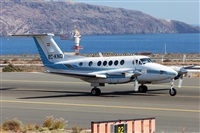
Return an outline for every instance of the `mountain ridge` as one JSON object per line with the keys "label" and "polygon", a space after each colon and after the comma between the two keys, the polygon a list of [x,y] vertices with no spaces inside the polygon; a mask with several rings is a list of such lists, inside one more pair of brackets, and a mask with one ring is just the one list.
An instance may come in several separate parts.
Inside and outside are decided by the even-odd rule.
{"label": "mountain ridge", "polygon": [[179,21],[171,20],[166,20],[153,17],[140,11],[124,9],[122,8],[115,8],[103,6],[97,6],[88,4],[80,3],[62,2],[64,1],[54,2],[46,2],[43,0],[34,0],[34,2],[24,2],[21,0],[4,0],[1,4],[3,5],[0,14],[0,35],[4,36],[8,34],[36,33],[47,33],[52,32],[58,34],[63,33],[67,33],[75,28],[78,28],[82,34],[139,34],[162,33],[200,33],[200,27],[187,24]]}

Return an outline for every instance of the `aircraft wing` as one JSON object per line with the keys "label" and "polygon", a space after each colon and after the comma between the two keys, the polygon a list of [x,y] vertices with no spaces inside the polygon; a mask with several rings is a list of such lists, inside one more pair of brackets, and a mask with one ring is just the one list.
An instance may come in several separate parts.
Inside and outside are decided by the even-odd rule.
{"label": "aircraft wing", "polygon": [[106,75],[100,74],[93,74],[87,73],[73,72],[74,71],[68,72],[50,72],[46,71],[49,73],[60,75],[66,76],[77,77],[82,79],[83,78],[107,78]]}
{"label": "aircraft wing", "polygon": [[136,77],[142,74],[140,73],[142,72],[136,71],[138,70],[134,70],[131,68],[116,68],[118,69],[106,70],[93,72],[89,73],[91,72],[80,72],[76,71],[64,72],[48,72],[50,73],[62,75],[67,76],[69,76],[83,78],[100,78],[105,79],[110,77],[111,75],[114,79],[114,76],[118,76],[131,77]]}
{"label": "aircraft wing", "polygon": [[141,73],[141,72],[138,71],[132,68],[118,68],[116,69],[108,70],[93,72],[92,74],[104,75],[109,76],[121,76],[122,75],[126,77],[136,77],[142,74]]}

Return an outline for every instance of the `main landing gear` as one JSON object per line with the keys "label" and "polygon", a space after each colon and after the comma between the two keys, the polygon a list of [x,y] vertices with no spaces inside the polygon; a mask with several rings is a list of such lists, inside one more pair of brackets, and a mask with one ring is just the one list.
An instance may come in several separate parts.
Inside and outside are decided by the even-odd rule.
{"label": "main landing gear", "polygon": [[141,84],[138,88],[138,92],[142,93],[146,93],[148,89],[148,87],[147,86],[142,84],[142,86]]}
{"label": "main landing gear", "polygon": [[91,86],[94,87],[91,91],[91,95],[93,96],[97,96],[101,95],[101,90],[98,88],[97,87],[101,86],[105,86],[105,83],[91,83]]}
{"label": "main landing gear", "polygon": [[94,87],[91,91],[91,95],[95,96],[99,96],[101,94],[101,90],[98,88]]}

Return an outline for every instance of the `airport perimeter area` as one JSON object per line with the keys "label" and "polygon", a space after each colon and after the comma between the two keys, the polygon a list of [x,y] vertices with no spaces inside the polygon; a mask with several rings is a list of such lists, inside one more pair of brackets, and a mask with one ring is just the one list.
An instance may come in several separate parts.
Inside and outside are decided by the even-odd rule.
{"label": "airport perimeter area", "polygon": [[[39,55],[9,55],[1,56],[0,65],[1,63],[1,69],[10,64],[24,69],[24,72],[14,72],[10,73],[6,72],[1,72],[1,109],[2,112],[1,123],[7,119],[17,118],[26,123],[33,123],[40,124],[46,116],[54,116],[58,118],[63,118],[68,121],[67,125],[67,129],[77,125],[86,129],[85,131],[90,132],[92,121],[104,121],[126,119],[138,119],[156,117],[156,132],[167,133],[175,133],[179,132],[190,133],[196,133],[200,132],[199,124],[200,124],[199,116],[200,112],[200,99],[199,95],[200,89],[200,83],[199,76],[200,78],[199,67],[200,65],[199,54],[175,54],[161,55],[157,54],[155,55],[148,55],[155,61],[162,64],[167,65],[188,66],[193,65],[197,66],[196,69],[191,70],[187,76],[186,74],[183,82],[183,86],[180,90],[177,86],[179,81],[176,81],[175,86],[177,90],[177,95],[172,98],[169,94],[170,83],[166,84],[147,85],[150,90],[146,93],[138,93],[133,91],[134,87],[133,83],[117,85],[107,85],[101,88],[102,90],[102,95],[97,97],[91,96],[90,93],[91,88],[89,83],[77,79],[61,76],[51,75],[43,73],[44,69],[41,61]],[[84,56],[98,56],[98,54],[86,55]],[[112,53],[105,53],[104,56],[112,55]]]}
{"label": "airport perimeter area", "polygon": [[[196,133],[200,132],[199,123],[199,116],[200,112],[199,107],[200,102],[199,91],[199,78],[184,78],[182,89],[177,89],[177,94],[174,98],[169,95],[169,90],[170,84],[148,85],[149,90],[146,94],[133,92],[133,83],[117,85],[108,85],[102,88],[102,96],[90,96],[90,84],[77,79],[66,77],[41,73],[17,72],[11,73],[3,72],[1,75],[1,102],[2,120],[17,118],[26,123],[33,123],[40,124],[46,116],[53,116],[57,118],[63,118],[69,122],[67,128],[77,125],[86,129],[91,129],[91,121],[100,121],[124,119],[132,119],[154,117],[156,118],[156,132],[176,133],[184,131],[186,133]],[[174,85],[178,85],[177,81]]]}

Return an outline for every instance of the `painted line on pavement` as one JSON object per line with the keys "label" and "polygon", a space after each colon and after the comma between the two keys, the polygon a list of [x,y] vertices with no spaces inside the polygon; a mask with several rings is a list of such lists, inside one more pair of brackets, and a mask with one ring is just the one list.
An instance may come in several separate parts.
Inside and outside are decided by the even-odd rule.
{"label": "painted line on pavement", "polygon": [[67,106],[84,107],[91,107],[102,108],[106,108],[123,109],[132,109],[143,110],[160,111],[166,111],[179,112],[196,113],[200,113],[200,110],[191,110],[183,109],[167,108],[156,108],[144,107],[140,107],[124,106],[119,106],[107,105],[103,105],[87,104],[80,104],[64,103],[45,102],[41,102],[25,101],[21,101],[5,100],[0,100],[0,102],[7,103],[14,103],[29,104],[33,104],[48,105],[52,105]]}

